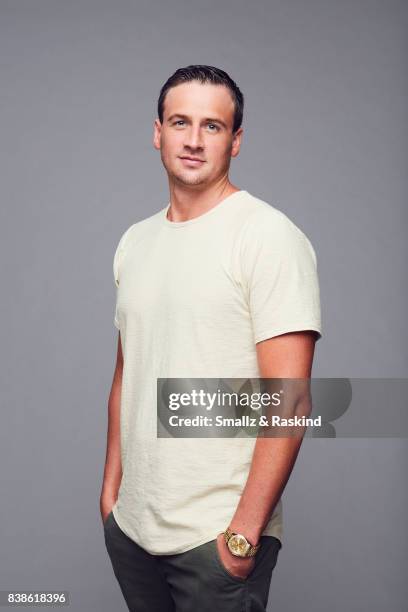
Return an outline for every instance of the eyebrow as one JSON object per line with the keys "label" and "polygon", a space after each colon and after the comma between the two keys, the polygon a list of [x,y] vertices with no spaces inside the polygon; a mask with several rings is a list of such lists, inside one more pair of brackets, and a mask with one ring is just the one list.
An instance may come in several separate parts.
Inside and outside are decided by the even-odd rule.
{"label": "eyebrow", "polygon": [[[207,117],[203,120],[207,122],[217,123],[221,125],[226,129],[228,129],[228,127],[225,122],[220,119]],[[186,115],[178,113],[175,113],[168,118],[168,122],[177,117],[184,119],[188,119],[190,118]]]}

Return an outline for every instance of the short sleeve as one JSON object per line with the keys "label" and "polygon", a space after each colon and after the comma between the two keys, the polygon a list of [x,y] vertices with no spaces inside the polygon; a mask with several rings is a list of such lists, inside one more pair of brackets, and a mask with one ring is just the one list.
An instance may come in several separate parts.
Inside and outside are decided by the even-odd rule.
{"label": "short sleeve", "polygon": [[310,240],[288,217],[279,211],[275,212],[270,214],[261,214],[246,232],[241,251],[241,267],[244,286],[251,316],[255,343],[288,332],[313,330],[317,333],[316,340],[320,339],[322,334],[319,284],[316,255]]}
{"label": "short sleeve", "polygon": [[[131,228],[128,228],[122,235],[117,246],[116,250],[114,254],[113,263],[113,272],[114,282],[117,289],[119,288],[120,282],[121,263],[122,263],[125,252],[128,235]],[[119,330],[120,328],[118,312],[118,291],[116,291],[116,301],[115,308],[114,323],[115,327]]]}

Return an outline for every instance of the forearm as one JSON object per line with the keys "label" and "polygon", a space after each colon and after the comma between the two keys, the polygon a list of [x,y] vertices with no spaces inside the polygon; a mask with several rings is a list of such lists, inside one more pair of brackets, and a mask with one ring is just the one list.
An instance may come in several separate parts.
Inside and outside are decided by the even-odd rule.
{"label": "forearm", "polygon": [[[282,494],[288,481],[301,446],[306,428],[302,427],[296,427],[296,436],[290,436],[286,433],[287,437],[259,437],[255,445],[250,469],[246,483],[238,505],[230,524],[232,531],[243,533],[252,544],[256,545]],[[298,416],[309,415],[310,403],[306,400],[298,406],[295,412]],[[281,428],[281,436],[285,435],[285,428]]]}
{"label": "forearm", "polygon": [[258,438],[255,445],[251,466],[245,487],[233,518],[230,523],[232,531],[244,534],[252,544],[256,545],[272,513],[282,494],[293,468],[302,440],[301,438]]}
{"label": "forearm", "polygon": [[116,368],[109,398],[108,405],[108,419],[107,442],[106,455],[101,496],[101,505],[111,505],[116,501],[122,477],[121,453],[120,434],[120,407],[122,380],[122,373],[120,368]]}

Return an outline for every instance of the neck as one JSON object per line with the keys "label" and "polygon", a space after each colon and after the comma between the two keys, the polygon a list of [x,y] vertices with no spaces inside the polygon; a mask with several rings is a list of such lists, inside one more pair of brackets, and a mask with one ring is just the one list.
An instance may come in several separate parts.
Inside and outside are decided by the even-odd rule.
{"label": "neck", "polygon": [[227,179],[222,182],[200,190],[196,186],[172,185],[170,188],[170,206],[167,217],[170,221],[177,222],[182,222],[192,219],[205,213],[218,204],[225,198],[240,189],[236,187]]}

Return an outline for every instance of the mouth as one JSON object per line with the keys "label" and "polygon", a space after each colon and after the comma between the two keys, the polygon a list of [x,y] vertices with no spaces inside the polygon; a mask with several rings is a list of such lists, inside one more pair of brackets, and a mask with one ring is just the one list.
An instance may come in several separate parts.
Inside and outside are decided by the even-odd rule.
{"label": "mouth", "polygon": [[192,167],[199,166],[204,163],[205,163],[205,161],[195,157],[185,156],[181,156],[180,158],[183,164]]}

